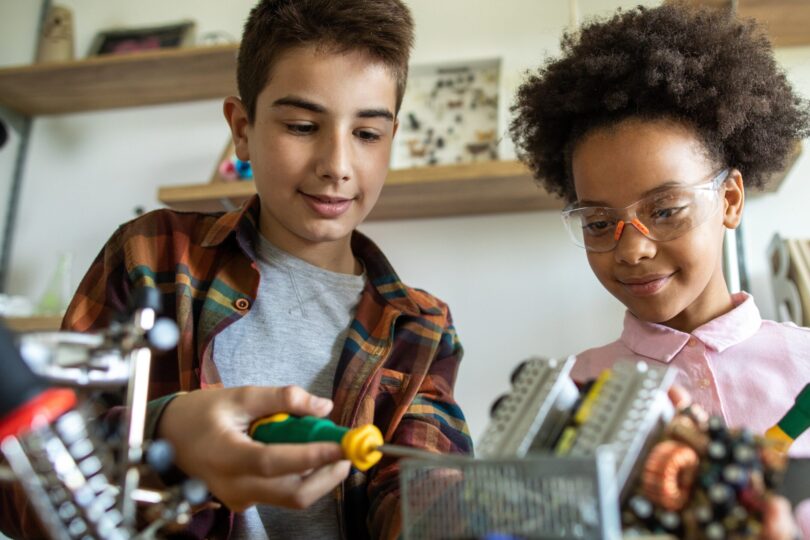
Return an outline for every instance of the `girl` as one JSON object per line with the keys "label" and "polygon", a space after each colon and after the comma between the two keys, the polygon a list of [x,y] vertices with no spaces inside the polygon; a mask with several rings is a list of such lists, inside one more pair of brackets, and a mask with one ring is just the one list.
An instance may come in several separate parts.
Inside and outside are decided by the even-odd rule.
{"label": "girl", "polygon": [[[564,36],[562,58],[551,60],[524,83],[518,91],[511,132],[519,154],[549,191],[559,194],[569,203],[562,217],[575,243],[584,248],[591,268],[604,287],[627,307],[623,333],[617,341],[579,354],[574,376],[581,379],[591,378],[620,358],[631,356],[678,367],[681,383],[707,411],[722,416],[731,427],[746,426],[761,434],[781,418],[810,377],[810,329],[762,320],[753,298],[746,293],[730,294],[721,268],[724,229],[738,227],[743,212],[746,187],[760,187],[771,173],[780,170],[795,141],[810,134],[808,107],[793,91],[774,61],[769,42],[751,22],[740,22],[721,12],[695,11],[667,4],[655,9],[640,8],[619,14],[606,22],[585,25],[577,36]],[[793,455],[810,456],[810,433],[803,434],[790,448]]]}

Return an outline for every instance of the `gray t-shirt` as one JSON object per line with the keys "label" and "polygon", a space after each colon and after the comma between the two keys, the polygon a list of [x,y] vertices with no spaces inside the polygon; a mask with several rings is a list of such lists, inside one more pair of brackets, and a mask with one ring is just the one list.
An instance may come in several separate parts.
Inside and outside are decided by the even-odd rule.
{"label": "gray t-shirt", "polygon": [[[336,367],[365,282],[365,274],[360,276],[336,273],[314,266],[279,249],[258,234],[256,245],[258,264],[261,277],[257,298],[246,315],[216,336],[213,354],[214,362],[225,387],[249,385],[273,386],[298,385],[316,395],[331,398]],[[328,494],[306,510],[290,510],[265,505],[255,506],[236,516],[233,539],[339,538],[336,501]]]}

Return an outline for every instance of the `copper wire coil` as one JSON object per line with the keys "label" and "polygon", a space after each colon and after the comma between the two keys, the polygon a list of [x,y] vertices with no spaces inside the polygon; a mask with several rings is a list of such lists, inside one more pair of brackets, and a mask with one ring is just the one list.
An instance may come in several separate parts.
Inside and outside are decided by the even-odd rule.
{"label": "copper wire coil", "polygon": [[655,445],[646,460],[642,474],[642,488],[645,495],[652,501],[661,507],[673,511],[680,511],[689,499],[691,489],[697,474],[699,463],[699,457],[696,451],[686,444],[671,440],[666,440]]}

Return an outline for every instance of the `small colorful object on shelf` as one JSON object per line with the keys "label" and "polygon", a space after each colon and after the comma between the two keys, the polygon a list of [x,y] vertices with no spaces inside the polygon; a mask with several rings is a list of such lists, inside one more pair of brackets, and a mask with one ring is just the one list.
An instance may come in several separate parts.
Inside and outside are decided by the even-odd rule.
{"label": "small colorful object on shelf", "polygon": [[242,180],[253,180],[253,174],[250,162],[241,160],[234,155],[223,160],[220,164],[218,170],[220,177],[223,179],[231,181]]}

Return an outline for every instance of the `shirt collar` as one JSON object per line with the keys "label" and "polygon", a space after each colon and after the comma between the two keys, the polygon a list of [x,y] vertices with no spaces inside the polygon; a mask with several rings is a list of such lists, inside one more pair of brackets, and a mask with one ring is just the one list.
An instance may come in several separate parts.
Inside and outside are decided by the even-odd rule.
{"label": "shirt collar", "polygon": [[[381,250],[367,237],[355,230],[352,235],[351,244],[354,254],[363,261],[369,282],[384,301],[406,314],[416,315],[420,313],[441,314],[441,308],[433,298],[424,294],[417,294],[402,282]],[[202,243],[205,248],[219,245],[233,233],[242,250],[253,260],[257,260],[253,243],[258,233],[260,202],[258,195],[253,195],[238,209],[222,214],[207,233]]]}
{"label": "shirt collar", "polygon": [[223,213],[210,228],[202,242],[202,247],[214,247],[219,245],[232,234],[236,234],[238,243],[243,247],[249,246],[248,254],[255,261],[255,252],[252,243],[258,228],[260,209],[260,203],[258,195],[252,195],[239,209]]}
{"label": "shirt collar", "polygon": [[670,362],[682,349],[692,336],[699,339],[707,348],[721,353],[728,348],[742,342],[755,334],[761,326],[762,321],[760,313],[751,295],[742,292],[732,295],[733,309],[727,313],[720,316],[699,327],[689,334],[659,324],[642,321],[627,311],[625,315],[623,332],[620,340],[634,353],[663,362]]}

